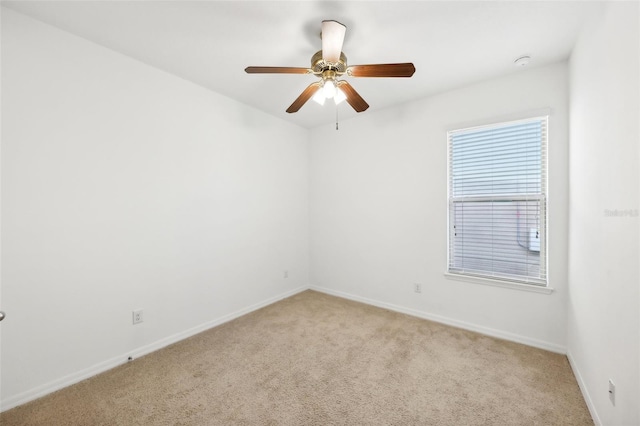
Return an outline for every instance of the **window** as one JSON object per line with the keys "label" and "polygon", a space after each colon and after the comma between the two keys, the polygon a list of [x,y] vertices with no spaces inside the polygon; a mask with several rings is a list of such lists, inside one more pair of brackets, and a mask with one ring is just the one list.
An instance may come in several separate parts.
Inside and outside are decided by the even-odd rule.
{"label": "window", "polygon": [[547,182],[546,167],[547,117],[536,118],[448,132],[449,154],[449,234],[448,273],[459,274],[541,286],[547,286],[546,237],[546,192]]}

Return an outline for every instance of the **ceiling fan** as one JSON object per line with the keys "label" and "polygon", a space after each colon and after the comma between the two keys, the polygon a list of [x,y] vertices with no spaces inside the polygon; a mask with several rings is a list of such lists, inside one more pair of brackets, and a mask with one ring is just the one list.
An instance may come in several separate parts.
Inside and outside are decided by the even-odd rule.
{"label": "ceiling fan", "polygon": [[317,52],[311,57],[311,68],[293,67],[252,66],[245,68],[245,72],[251,74],[313,74],[321,79],[309,85],[285,112],[295,113],[312,97],[323,105],[325,99],[334,98],[336,104],[343,100],[347,101],[356,112],[365,111],[369,106],[366,102],[347,81],[337,79],[345,75],[353,77],[411,77],[416,70],[412,63],[357,65],[347,66],[347,59],[342,50],[346,28],[343,24],[333,20],[324,20],[322,24],[322,50]]}

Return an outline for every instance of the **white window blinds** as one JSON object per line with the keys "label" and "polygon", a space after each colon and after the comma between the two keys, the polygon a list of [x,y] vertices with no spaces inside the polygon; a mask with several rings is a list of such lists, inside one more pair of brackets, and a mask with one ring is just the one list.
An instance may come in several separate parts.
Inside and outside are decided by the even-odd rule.
{"label": "white window blinds", "polygon": [[547,176],[546,171],[547,117],[538,118],[448,132],[449,152],[449,238],[448,269],[449,273],[470,275],[545,286],[547,282],[546,253],[546,198]]}

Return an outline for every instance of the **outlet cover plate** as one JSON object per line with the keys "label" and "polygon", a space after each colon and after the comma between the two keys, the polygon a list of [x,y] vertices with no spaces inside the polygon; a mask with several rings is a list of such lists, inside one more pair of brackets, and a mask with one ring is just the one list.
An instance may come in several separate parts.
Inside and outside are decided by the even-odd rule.
{"label": "outlet cover plate", "polygon": [[134,310],[132,314],[133,320],[133,325],[138,324],[143,322],[143,310]]}
{"label": "outlet cover plate", "polygon": [[608,382],[609,386],[609,398],[612,404],[615,406],[615,385],[611,379],[610,378]]}

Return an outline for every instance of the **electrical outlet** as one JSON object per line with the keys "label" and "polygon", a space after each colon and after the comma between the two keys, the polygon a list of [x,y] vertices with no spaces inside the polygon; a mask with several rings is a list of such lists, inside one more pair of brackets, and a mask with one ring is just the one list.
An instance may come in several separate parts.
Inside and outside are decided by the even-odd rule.
{"label": "electrical outlet", "polygon": [[283,278],[286,278],[284,279],[288,278],[289,274],[289,271],[288,270],[284,270],[283,274]]}
{"label": "electrical outlet", "polygon": [[615,406],[615,385],[611,379],[610,378],[608,382],[609,386],[609,398],[612,404]]}
{"label": "electrical outlet", "polygon": [[421,293],[422,289],[422,287],[420,283],[414,283],[414,292],[419,293]]}
{"label": "electrical outlet", "polygon": [[133,311],[133,323],[134,325],[143,322],[143,310],[137,310]]}

